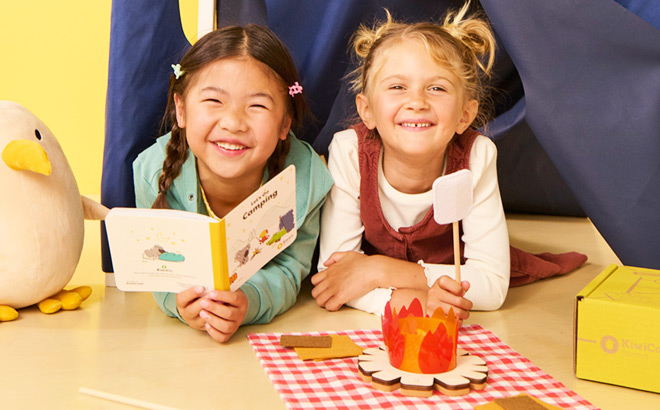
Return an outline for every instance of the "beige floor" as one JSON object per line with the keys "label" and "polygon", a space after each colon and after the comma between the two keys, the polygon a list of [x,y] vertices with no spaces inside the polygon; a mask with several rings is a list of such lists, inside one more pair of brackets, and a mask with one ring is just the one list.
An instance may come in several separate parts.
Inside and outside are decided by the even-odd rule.
{"label": "beige floor", "polygon": [[[123,292],[104,286],[104,274],[100,268],[99,234],[98,223],[87,221],[84,252],[70,285],[88,284],[93,287],[93,294],[79,310],[45,316],[33,307],[21,310],[19,320],[0,324],[0,409],[127,409],[132,407],[80,394],[77,389],[83,387],[181,409],[260,409],[285,408],[283,403],[260,365],[245,336],[249,332],[283,332],[377,328],[381,325],[378,317],[346,308],[332,314],[320,309],[309,295],[309,285],[304,287],[298,302],[291,310],[268,325],[242,328],[227,345],[218,345],[203,333],[195,331],[161,313],[149,294]],[[597,406],[607,410],[660,408],[660,395],[577,379],[573,373],[573,314],[575,294],[606,266],[619,261],[588,219],[511,215],[508,219],[512,244],[531,251],[582,251],[591,257],[586,265],[566,277],[552,279],[511,290],[504,306],[498,312],[474,312],[467,323],[477,323],[497,334],[502,340],[543,370]]]}

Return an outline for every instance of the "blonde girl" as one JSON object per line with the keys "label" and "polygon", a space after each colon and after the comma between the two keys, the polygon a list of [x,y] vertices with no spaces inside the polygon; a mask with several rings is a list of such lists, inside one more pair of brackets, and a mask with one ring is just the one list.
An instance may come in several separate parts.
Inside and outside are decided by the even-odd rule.
{"label": "blonde girl", "polygon": [[[479,17],[467,17],[467,4],[459,11],[448,15],[443,24],[424,23],[406,24],[394,22],[389,15],[386,22],[372,28],[361,27],[354,36],[354,50],[360,61],[353,84],[360,123],[335,135],[329,149],[329,169],[336,182],[323,209],[318,273],[312,277],[313,295],[320,306],[333,311],[345,304],[380,315],[390,297],[395,305],[407,304],[412,297],[418,297],[431,312],[438,307],[455,309],[462,319],[468,318],[470,309],[497,310],[505,300],[515,259],[515,274],[532,275],[548,267],[538,257],[509,247],[508,233],[497,181],[496,148],[492,141],[475,130],[488,121],[487,86],[495,55],[495,41],[488,23]],[[433,218],[431,186],[436,178],[466,168],[472,172],[473,208],[461,223],[462,284],[454,280],[451,225],[438,225]]]}
{"label": "blonde girl", "polygon": [[291,130],[299,126],[307,109],[297,71],[285,46],[268,28],[257,25],[233,26],[211,32],[199,40],[173,68],[168,96],[168,104],[165,120],[172,130],[138,156],[133,165],[137,207],[171,208],[186,210],[221,218],[252,193],[263,183],[290,164],[296,165],[297,235],[295,242],[271,261],[235,292],[210,290],[197,287],[177,293],[154,293],[157,303],[166,314],[178,318],[192,327],[206,332],[216,341],[225,342],[235,333],[241,324],[264,323],[291,307],[295,301],[303,278],[310,272],[312,254],[318,237],[320,208],[333,182],[324,164],[308,144],[297,139]]}

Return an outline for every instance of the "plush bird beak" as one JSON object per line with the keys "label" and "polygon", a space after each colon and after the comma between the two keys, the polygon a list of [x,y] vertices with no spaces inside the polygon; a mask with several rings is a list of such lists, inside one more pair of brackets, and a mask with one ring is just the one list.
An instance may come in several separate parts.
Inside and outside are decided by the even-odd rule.
{"label": "plush bird beak", "polygon": [[11,169],[18,170],[27,170],[42,174],[47,176],[51,174],[52,170],[52,166],[46,153],[42,146],[35,141],[27,140],[15,140],[6,145],[2,153],[2,159]]}

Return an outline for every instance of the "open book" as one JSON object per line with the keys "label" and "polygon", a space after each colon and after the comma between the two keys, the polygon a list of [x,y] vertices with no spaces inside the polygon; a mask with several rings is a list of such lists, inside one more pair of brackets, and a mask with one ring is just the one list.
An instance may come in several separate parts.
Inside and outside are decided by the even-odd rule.
{"label": "open book", "polygon": [[293,242],[296,236],[295,166],[291,165],[262,186],[219,221],[211,217],[186,211],[165,209],[114,208],[109,211],[105,220],[117,288],[124,291],[155,291],[178,292],[199,284],[207,289],[236,290],[269,261]]}

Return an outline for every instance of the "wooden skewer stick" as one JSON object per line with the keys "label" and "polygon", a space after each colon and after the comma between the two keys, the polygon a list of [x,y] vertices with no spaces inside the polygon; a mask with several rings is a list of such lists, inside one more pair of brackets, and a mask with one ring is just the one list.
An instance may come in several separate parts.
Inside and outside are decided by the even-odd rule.
{"label": "wooden skewer stick", "polygon": [[461,275],[460,268],[461,260],[460,251],[459,224],[457,220],[452,223],[453,229],[453,240],[454,256],[455,278],[457,282],[461,283]]}
{"label": "wooden skewer stick", "polygon": [[142,408],[152,410],[177,410],[175,408],[154,403],[135,399],[119,395],[104,392],[83,387],[79,387],[79,393],[100,398],[107,400]]}

